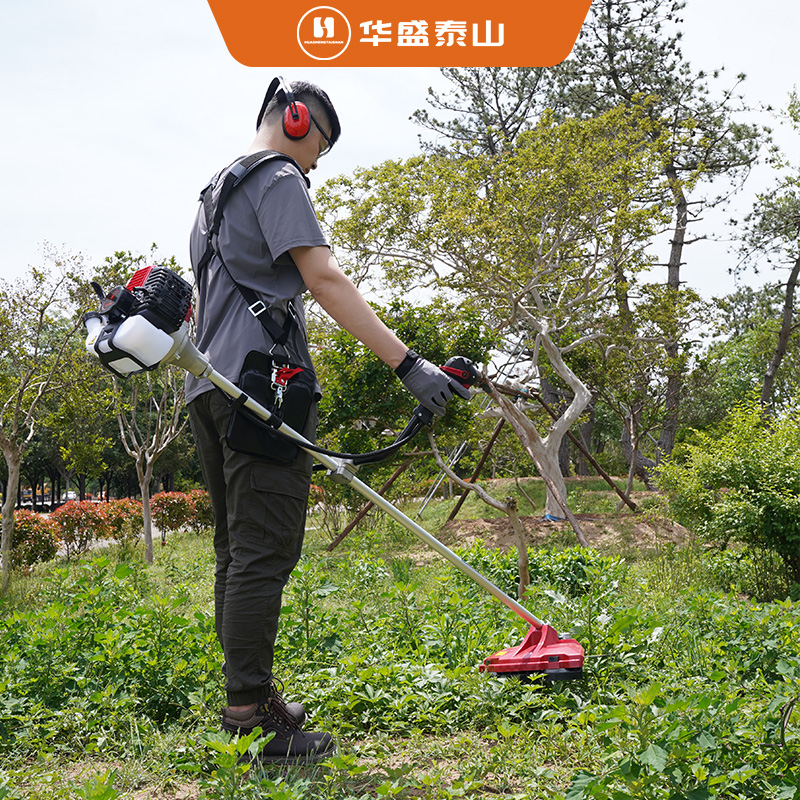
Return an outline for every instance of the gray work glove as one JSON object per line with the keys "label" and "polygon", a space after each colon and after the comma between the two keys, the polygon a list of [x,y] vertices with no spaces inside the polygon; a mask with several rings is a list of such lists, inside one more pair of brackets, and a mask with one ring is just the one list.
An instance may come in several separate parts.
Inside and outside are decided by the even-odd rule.
{"label": "gray work glove", "polygon": [[470,391],[432,363],[422,358],[412,350],[409,350],[403,362],[394,370],[406,387],[422,405],[436,415],[443,416],[446,404],[452,397],[455,392],[466,401],[470,399]]}

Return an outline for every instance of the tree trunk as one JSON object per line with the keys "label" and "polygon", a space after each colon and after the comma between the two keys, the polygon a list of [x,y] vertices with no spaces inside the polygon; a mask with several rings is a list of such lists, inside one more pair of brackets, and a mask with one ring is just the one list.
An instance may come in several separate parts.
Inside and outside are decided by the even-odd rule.
{"label": "tree trunk", "polygon": [[561,473],[564,478],[571,476],[571,463],[570,442],[566,435],[562,440],[559,448],[558,455],[559,465]]}
{"label": "tree trunk", "polygon": [[[631,461],[628,471],[626,482],[626,493],[629,497],[633,489],[635,474],[635,463]],[[619,501],[615,509],[617,513],[621,511],[623,505],[622,501]],[[636,448],[634,448],[635,452]]]}
{"label": "tree trunk", "polygon": [[[536,455],[537,468],[552,481],[560,497],[566,502],[567,494],[566,484],[562,473],[559,455],[560,448],[554,452],[551,448],[546,448]],[[546,494],[545,515],[556,517],[560,519],[565,518],[562,506],[552,490],[548,486]]]}
{"label": "tree trunk", "polygon": [[515,498],[511,497],[507,497],[505,503],[506,511],[512,525],[517,543],[518,555],[518,559],[519,581],[517,594],[520,601],[524,599],[525,593],[530,583],[529,562],[526,535],[519,516],[517,504]]}
{"label": "tree trunk", "polygon": [[560,446],[573,424],[578,420],[591,399],[591,392],[565,363],[561,351],[549,336],[546,325],[540,322],[538,326],[538,339],[554,370],[573,392],[572,401],[559,417],[553,420],[546,437],[542,438],[533,422],[527,416],[524,411],[497,391],[495,387],[490,388],[492,397],[498,405],[503,416],[510,424],[536,465],[547,487],[545,514],[569,519],[580,543],[586,547],[586,539],[575,517],[569,511],[566,498],[566,487],[559,463],[558,456]]}
{"label": "tree trunk", "polygon": [[[595,416],[595,407],[596,399],[593,395],[587,409],[588,413],[587,417],[587,421],[578,426],[578,436],[580,441],[587,453],[590,453],[592,448],[592,438],[594,430]],[[578,451],[576,455],[576,471],[579,476],[587,477],[593,474],[588,460],[581,450],[576,448]]]}
{"label": "tree trunk", "polygon": [[[678,372],[673,372],[668,375],[665,402],[665,407],[663,423],[657,449],[657,463],[673,452],[678,426],[678,418],[682,385],[682,375]],[[677,346],[668,345],[666,349],[669,356],[677,355]]]}
{"label": "tree trunk", "polygon": [[20,481],[22,454],[16,447],[3,448],[3,455],[7,465],[8,475],[2,506],[2,534],[0,538],[0,559],[2,563],[0,570],[2,577],[2,595],[6,594],[10,585],[11,563],[11,556],[14,527],[14,509]]}
{"label": "tree trunk", "polygon": [[[640,460],[644,460],[639,451],[639,423],[641,407],[627,414],[624,423],[623,439],[627,438],[630,449],[629,458],[629,467],[627,477],[625,493],[629,497],[633,489],[634,481],[638,471]],[[622,507],[621,500],[617,506],[618,513]],[[646,485],[650,488],[649,484],[645,479]]]}
{"label": "tree trunk", "polygon": [[800,256],[797,257],[788,279],[784,299],[782,321],[776,348],[765,374],[760,398],[761,406],[766,412],[771,401],[778,369],[787,350],[789,340],[793,331],[794,303],[794,298],[798,277],[800,273]]}
{"label": "tree trunk", "polygon": [[[629,412],[623,421],[622,432],[620,441],[623,452],[629,465],[629,473],[639,478],[649,490],[654,490],[653,477],[656,467],[656,463],[642,454],[638,446],[638,425],[634,417]],[[625,494],[630,495],[630,488]]]}
{"label": "tree trunk", "polygon": [[50,490],[49,507],[51,511],[54,510],[54,505],[56,496],[57,486],[57,473],[53,472],[48,472],[48,477],[50,484]]}
{"label": "tree trunk", "polygon": [[[545,376],[540,379],[540,394],[545,403],[556,410],[559,416],[563,411],[561,395]],[[558,460],[562,477],[569,477],[571,473],[570,470],[570,451],[568,438],[564,437],[561,442],[558,451]]]}
{"label": "tree trunk", "polygon": [[[675,202],[675,223],[674,234],[671,242],[670,255],[667,268],[667,287],[677,294],[680,290],[680,271],[688,217],[688,202],[680,184],[680,180],[675,166],[670,166],[665,171],[670,184]],[[678,427],[678,418],[682,385],[682,372],[677,366],[668,373],[664,416],[657,449],[656,463],[672,452]],[[676,338],[665,346],[667,356],[671,359],[676,359],[679,351],[679,344]]]}
{"label": "tree trunk", "polygon": [[[577,539],[582,546],[588,546],[588,542],[577,520],[568,508],[566,497],[566,487],[558,465],[557,445],[569,429],[567,425],[569,418],[562,417],[557,420],[546,441],[542,440],[532,422],[521,409],[500,394],[493,387],[492,396],[498,404],[505,418],[512,426],[537,467],[546,487],[546,500],[545,513],[560,518],[567,518],[576,534]],[[584,386],[585,399],[582,392],[577,407],[574,400],[570,407],[575,412],[579,406],[582,410],[588,402],[589,394]]]}
{"label": "tree trunk", "polygon": [[150,484],[152,480],[153,465],[150,461],[144,466],[137,460],[137,473],[141,495],[143,520],[143,531],[145,547],[145,559],[148,564],[152,564],[154,559],[153,548],[152,521],[150,497]]}

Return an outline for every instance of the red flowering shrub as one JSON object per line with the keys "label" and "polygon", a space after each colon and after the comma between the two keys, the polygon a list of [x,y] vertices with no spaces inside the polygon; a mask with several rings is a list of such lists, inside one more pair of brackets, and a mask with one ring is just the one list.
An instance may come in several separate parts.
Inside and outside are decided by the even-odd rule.
{"label": "red flowering shrub", "polygon": [[125,498],[121,498],[102,504],[108,536],[119,544],[130,542],[141,536],[143,526],[141,501]]}
{"label": "red flowering shrub", "polygon": [[13,566],[28,566],[38,561],[44,561],[52,559],[57,551],[57,529],[55,523],[50,518],[38,513],[25,509],[17,509],[14,513],[14,531],[12,542],[11,562]]}
{"label": "red flowering shrub", "polygon": [[198,533],[204,530],[213,529],[214,525],[214,520],[212,507],[209,494],[206,490],[196,489],[187,493],[190,499],[193,507],[193,516],[189,523],[189,527],[193,532]]}
{"label": "red flowering shrub", "polygon": [[154,495],[151,499],[151,511],[153,523],[163,532],[174,533],[190,524],[194,513],[194,508],[190,496],[182,492],[163,492]]}
{"label": "red flowering shrub", "polygon": [[310,484],[309,495],[309,505],[313,507],[319,504],[324,504],[326,500],[325,497],[325,493],[324,488],[314,484]]}
{"label": "red flowering shrub", "polygon": [[83,553],[88,549],[94,540],[108,537],[109,530],[103,509],[103,504],[94,503],[90,501],[69,501],[58,508],[50,515],[57,527],[58,537],[64,548],[67,558]]}

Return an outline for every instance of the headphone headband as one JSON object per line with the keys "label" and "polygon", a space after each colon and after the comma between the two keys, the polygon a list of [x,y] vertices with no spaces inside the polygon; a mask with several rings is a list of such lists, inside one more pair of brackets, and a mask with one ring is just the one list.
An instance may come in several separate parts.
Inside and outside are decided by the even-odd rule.
{"label": "headphone headband", "polygon": [[268,105],[274,96],[281,82],[280,78],[276,77],[271,82],[268,88],[263,102],[257,118],[256,131],[260,126]]}
{"label": "headphone headband", "polygon": [[271,82],[268,88],[263,102],[257,118],[256,131],[260,126],[267,108],[270,102],[277,93],[282,93],[287,102],[289,111],[292,119],[296,122],[300,120],[300,113],[298,110],[298,104],[294,97],[291,88],[282,76],[276,76]]}

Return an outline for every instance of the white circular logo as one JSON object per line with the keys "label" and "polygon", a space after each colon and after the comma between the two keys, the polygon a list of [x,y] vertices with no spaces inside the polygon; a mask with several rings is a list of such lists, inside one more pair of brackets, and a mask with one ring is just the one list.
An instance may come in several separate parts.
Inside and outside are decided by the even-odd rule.
{"label": "white circular logo", "polygon": [[335,8],[327,6],[319,6],[308,11],[301,18],[297,27],[297,37],[299,45],[305,54],[316,60],[332,60],[341,55],[348,47],[351,37],[351,30],[349,22],[345,16]]}

